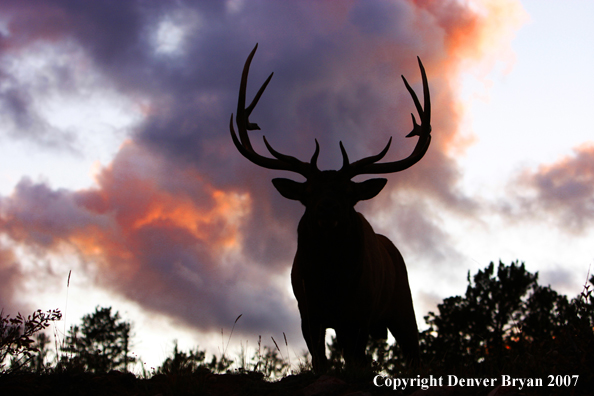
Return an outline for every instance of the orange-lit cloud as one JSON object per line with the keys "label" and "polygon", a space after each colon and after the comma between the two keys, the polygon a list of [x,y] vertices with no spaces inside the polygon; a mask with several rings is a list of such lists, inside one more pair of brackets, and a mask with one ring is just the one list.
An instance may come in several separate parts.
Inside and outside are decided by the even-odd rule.
{"label": "orange-lit cloud", "polygon": [[[238,280],[222,266],[226,254],[241,254],[242,240],[239,230],[251,206],[249,195],[215,188],[207,182],[193,169],[172,169],[156,157],[129,143],[123,146],[113,163],[99,174],[97,187],[88,190],[73,192],[63,190],[53,191],[46,185],[24,180],[19,183],[13,195],[2,200],[2,231],[14,242],[47,253],[76,253],[99,274],[99,285],[139,302],[148,308],[186,320],[175,313],[175,305],[182,312],[188,309],[188,303],[201,312],[211,312],[205,306],[228,305],[218,293],[222,284],[232,285]],[[18,267],[11,263],[11,256],[8,252],[0,257],[2,262],[1,272],[12,282],[17,285]],[[193,320],[200,320],[204,329],[219,325],[214,314],[210,319],[197,315]],[[165,294],[170,303],[160,301]],[[229,315],[228,306],[220,312]],[[178,188],[188,183],[186,190]]]}
{"label": "orange-lit cloud", "polygon": [[[510,44],[519,28],[528,20],[528,16],[518,0],[479,0],[466,2],[430,0],[414,0],[417,10],[415,26],[422,34],[430,53],[437,58],[435,63],[428,66],[428,72],[438,76],[438,84],[447,84],[448,88],[443,89],[440,94],[445,95],[440,119],[447,120],[445,126],[447,130],[451,129],[456,132],[446,134],[440,144],[445,153],[459,155],[474,142],[474,138],[460,135],[459,124],[465,110],[458,96],[460,87],[460,72],[471,72],[482,79],[492,70],[496,63],[505,63],[508,70],[512,67],[515,59]],[[430,20],[433,24],[433,31],[431,35],[426,34],[431,30],[426,27]],[[441,111],[438,106],[435,111]]]}
{"label": "orange-lit cloud", "polygon": [[472,60],[478,62],[483,62],[485,58],[490,59],[494,54],[494,50],[500,51],[504,47],[508,47],[511,40],[522,24],[526,22],[527,16],[519,1],[511,0],[481,0],[465,2],[452,1],[424,0],[418,0],[413,2],[436,19],[437,25],[443,29],[443,47],[451,63],[456,63],[462,60]]}

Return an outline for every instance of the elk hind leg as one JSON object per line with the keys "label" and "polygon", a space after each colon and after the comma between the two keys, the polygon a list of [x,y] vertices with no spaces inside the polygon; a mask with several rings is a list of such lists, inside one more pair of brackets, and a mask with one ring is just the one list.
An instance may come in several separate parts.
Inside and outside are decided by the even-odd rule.
{"label": "elk hind leg", "polygon": [[418,330],[414,313],[412,310],[412,302],[411,304],[411,310],[412,314],[405,315],[393,318],[388,327],[402,351],[406,360],[408,365],[417,366],[420,360],[418,334]]}

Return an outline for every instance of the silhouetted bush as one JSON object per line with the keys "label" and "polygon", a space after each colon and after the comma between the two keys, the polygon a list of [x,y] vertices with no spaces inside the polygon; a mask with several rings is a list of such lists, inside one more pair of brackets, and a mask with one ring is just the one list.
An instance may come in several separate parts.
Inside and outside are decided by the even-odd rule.
{"label": "silhouetted bush", "polygon": [[[50,323],[61,319],[62,315],[59,310],[52,310],[45,312],[38,310],[26,318],[19,313],[13,318],[0,312],[0,373],[17,371],[30,366],[31,362],[34,357],[34,353],[39,351],[38,345],[36,345],[32,337],[39,333],[48,327]],[[10,357],[10,366],[6,369],[6,360]],[[41,340],[46,340],[44,335]],[[43,366],[43,358],[41,364]]]}
{"label": "silhouetted bush", "polygon": [[257,372],[268,378],[277,378],[285,374],[290,367],[289,363],[281,356],[279,356],[278,350],[267,346],[261,347],[260,343],[254,354],[251,358],[242,353],[239,360],[239,366],[234,370],[229,370],[234,362],[223,355],[220,359],[214,354],[209,362],[206,360],[206,350],[201,350],[197,347],[187,352],[180,351],[176,340],[171,356],[166,358],[162,365],[156,371],[157,374],[168,374],[189,375],[201,370],[207,370],[214,373],[239,372],[243,373],[248,372]]}
{"label": "silhouetted bush", "polygon": [[174,341],[174,347],[172,356],[165,359],[162,365],[157,369],[157,373],[162,374],[175,374],[186,375],[191,374],[200,368],[204,368],[207,366],[205,362],[206,356],[206,352],[197,348],[186,353],[179,350],[177,341]]}

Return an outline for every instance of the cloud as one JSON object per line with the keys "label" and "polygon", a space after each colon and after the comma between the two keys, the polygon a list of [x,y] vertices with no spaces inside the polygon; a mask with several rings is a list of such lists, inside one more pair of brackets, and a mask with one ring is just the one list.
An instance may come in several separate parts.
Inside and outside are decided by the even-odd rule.
{"label": "cloud", "polygon": [[19,311],[23,311],[23,306],[18,302],[17,295],[17,291],[19,287],[24,281],[24,277],[20,266],[11,249],[2,246],[0,249],[0,309],[4,316],[8,314],[14,315]]}
{"label": "cloud", "polygon": [[[47,186],[24,179],[17,186],[12,196],[2,199],[2,228],[12,241],[32,249],[55,253],[71,250],[96,270],[98,285],[140,303],[146,309],[161,313],[206,332],[218,330],[239,314],[244,313],[243,330],[256,334],[258,329],[280,332],[289,330],[281,328],[294,321],[287,313],[287,297],[276,282],[274,269],[261,271],[241,259],[243,241],[239,231],[244,217],[250,213],[251,205],[250,194],[217,189],[208,183],[193,169],[176,169],[173,174],[167,163],[137,147],[132,143],[126,143],[112,164],[98,175],[98,188],[74,192],[62,190],[54,191]],[[14,267],[3,263],[3,270],[18,284]],[[9,262],[10,256],[2,261]]]}
{"label": "cloud", "polygon": [[8,132],[9,138],[32,141],[45,148],[60,149],[70,151],[75,151],[75,136],[69,131],[55,127],[48,122],[40,109],[46,99],[44,92],[47,87],[47,81],[25,82],[19,77],[5,75],[0,84],[0,118],[4,127]]}
{"label": "cloud", "polygon": [[[0,40],[1,71],[16,82],[0,93],[2,110],[17,125],[28,125],[31,131],[40,131],[44,116],[32,103],[39,89],[30,90],[25,83],[36,79],[15,78],[16,74],[5,63],[37,47],[68,48],[80,55],[74,63],[50,73],[49,91],[78,88],[83,80],[56,76],[77,76],[80,70],[91,70],[104,83],[139,103],[146,117],[130,131],[130,141],[123,145],[113,162],[102,170],[93,189],[77,191],[61,190],[23,178],[12,195],[1,199],[1,231],[15,243],[42,252],[76,252],[101,286],[137,302],[148,310],[162,313],[204,331],[217,330],[242,312],[246,332],[298,331],[296,307],[284,283],[296,244],[296,226],[302,207],[279,196],[269,182],[280,173],[262,169],[248,162],[234,149],[227,127],[230,113],[235,111],[241,69],[249,51],[259,42],[247,89],[250,98],[271,71],[276,73],[252,116],[276,150],[309,160],[317,138],[321,146],[319,165],[323,169],[337,169],[342,162],[338,142],[343,141],[352,161],[381,151],[391,135],[394,140],[386,161],[403,158],[411,153],[417,138],[404,139],[412,127],[409,114],[415,107],[399,76],[403,73],[420,95],[422,91],[416,56],[422,57],[431,86],[434,138],[426,157],[411,169],[391,177],[387,188],[372,204],[364,206],[370,217],[393,218],[406,243],[424,250],[433,258],[446,261],[454,255],[431,206],[468,215],[477,211],[479,206],[457,188],[460,172],[451,153],[463,151],[468,142],[460,137],[457,128],[461,115],[456,101],[458,72],[464,59],[481,56],[483,42],[496,28],[508,29],[503,13],[494,13],[492,3],[480,12],[459,2],[374,1],[338,2],[247,2],[161,1],[97,2],[0,2],[7,14],[7,32]],[[251,136],[257,151],[266,153],[259,132]],[[406,196],[407,207],[396,201]]]}
{"label": "cloud", "polygon": [[538,166],[535,170],[525,169],[511,182],[508,188],[512,198],[503,209],[509,216],[533,219],[541,221],[553,222],[558,226],[573,233],[581,233],[594,224],[594,146],[589,142],[575,148],[572,155],[567,156],[551,164]]}

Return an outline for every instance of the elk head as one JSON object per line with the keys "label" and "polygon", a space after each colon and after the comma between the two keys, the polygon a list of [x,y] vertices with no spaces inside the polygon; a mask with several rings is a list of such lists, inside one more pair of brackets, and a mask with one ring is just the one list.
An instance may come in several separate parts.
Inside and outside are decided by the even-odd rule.
{"label": "elk head", "polygon": [[[372,179],[362,182],[355,182],[351,180],[355,176],[365,174],[379,174],[392,173],[404,170],[418,162],[425,155],[431,140],[431,110],[428,84],[424,68],[419,58],[417,57],[422,76],[424,99],[424,106],[421,105],[414,91],[402,75],[404,84],[411,95],[422,123],[418,125],[415,117],[412,113],[413,129],[406,137],[419,136],[418,141],[411,155],[404,159],[398,161],[378,163],[387,153],[391,144],[392,137],[380,153],[351,163],[342,142],[339,143],[344,165],[337,171],[320,171],[317,166],[317,160],[319,153],[319,145],[316,139],[314,153],[309,162],[304,162],[292,156],[283,154],[273,149],[264,136],[263,138],[265,145],[272,157],[263,156],[255,152],[248,136],[249,130],[260,130],[258,124],[248,121],[251,114],[272,77],[273,72],[265,81],[249,106],[245,108],[247,79],[251,62],[257,49],[256,45],[245,62],[241,80],[236,119],[239,138],[233,128],[233,114],[230,121],[230,131],[235,146],[242,155],[255,164],[265,168],[291,171],[304,176],[307,180],[301,183],[282,178],[273,179],[273,184],[281,194],[288,199],[297,200],[320,215],[320,226],[333,228],[338,225],[332,220],[331,212],[343,212],[344,208],[337,207],[337,202],[341,202],[352,208],[358,201],[370,199],[376,196],[386,184],[386,179]],[[331,218],[325,218],[326,213]]]}

